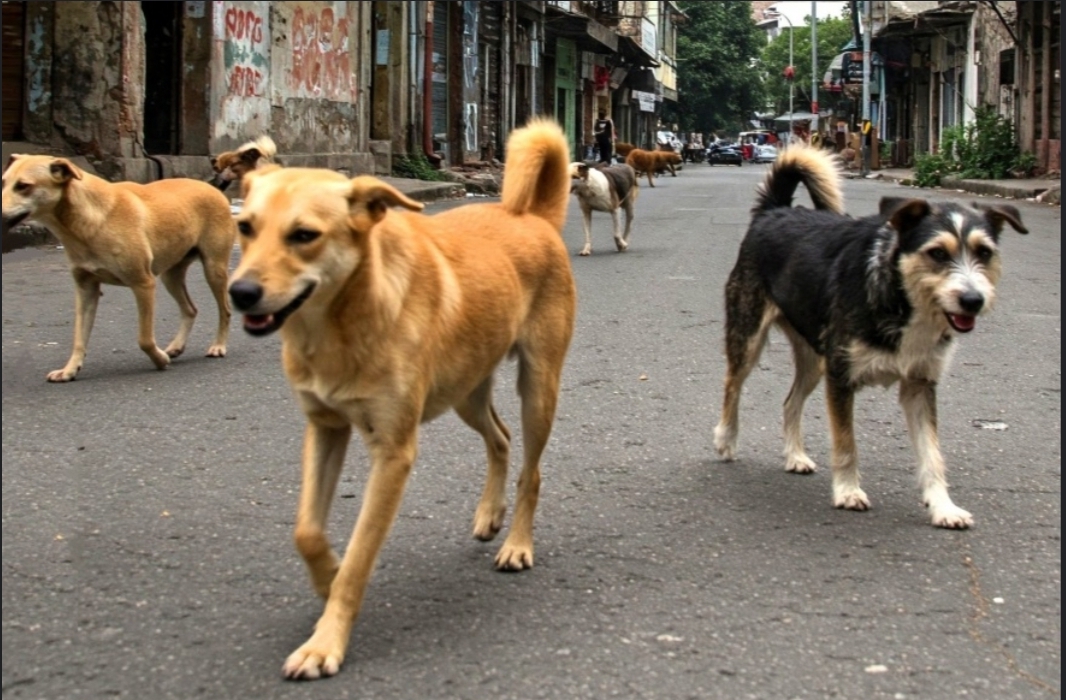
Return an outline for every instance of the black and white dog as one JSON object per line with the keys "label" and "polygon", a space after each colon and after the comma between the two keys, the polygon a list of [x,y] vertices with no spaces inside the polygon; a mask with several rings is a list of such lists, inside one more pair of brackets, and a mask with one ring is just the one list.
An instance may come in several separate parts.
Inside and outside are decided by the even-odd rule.
{"label": "black and white dog", "polygon": [[[632,221],[634,214],[634,204],[639,191],[636,174],[631,166],[624,164],[605,166],[592,166],[579,162],[573,162],[570,167],[572,182],[571,192],[577,196],[583,216],[585,244],[579,255],[586,256],[591,255],[591,215],[593,210],[611,213],[613,225],[613,233],[616,246],[619,253],[627,250]],[[620,209],[625,211],[625,225],[623,232],[620,227],[619,214]]]}
{"label": "black and white dog", "polygon": [[[738,405],[743,382],[755,366],[772,325],[780,327],[791,342],[796,376],[784,405],[785,470],[808,474],[816,467],[805,451],[801,427],[802,404],[824,375],[832,442],[833,504],[840,509],[867,510],[870,501],[860,487],[853,424],[854,394],[865,385],[900,383],[899,398],[918,461],[918,477],[923,498],[935,526],[962,529],[972,525],[972,514],[952,503],[937,435],[936,384],[952,355],[955,336],[974,330],[976,317],[991,307],[1001,270],[999,239],[1005,223],[1026,234],[1017,209],[1005,204],[964,206],[916,199],[882,199],[879,215],[856,219],[844,214],[839,172],[831,154],[807,147],[792,147],[779,155],[758,194],[749,228],[725,289],[727,373],[721,419],[715,431],[715,448],[727,461],[735,458],[738,429]],[[816,209],[792,208],[792,198],[799,183],[805,184]]]}

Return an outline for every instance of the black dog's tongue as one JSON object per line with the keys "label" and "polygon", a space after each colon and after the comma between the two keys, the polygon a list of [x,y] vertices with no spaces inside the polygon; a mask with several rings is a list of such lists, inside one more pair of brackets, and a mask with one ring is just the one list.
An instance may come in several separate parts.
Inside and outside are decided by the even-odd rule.
{"label": "black dog's tongue", "polygon": [[975,327],[975,316],[956,314],[948,314],[949,321],[955,330],[961,333],[966,333],[972,331]]}

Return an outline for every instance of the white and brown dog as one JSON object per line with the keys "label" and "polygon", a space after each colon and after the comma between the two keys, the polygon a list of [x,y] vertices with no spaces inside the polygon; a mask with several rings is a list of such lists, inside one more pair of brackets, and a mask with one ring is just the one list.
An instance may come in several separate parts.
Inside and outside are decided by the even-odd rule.
{"label": "white and brown dog", "polygon": [[[607,212],[612,216],[614,240],[618,251],[623,253],[628,247],[628,243],[634,211],[634,206],[639,190],[636,174],[633,168],[625,164],[593,167],[581,162],[573,162],[570,167],[572,182],[571,192],[577,195],[583,217],[585,244],[579,255],[586,256],[591,255],[591,215],[593,210]],[[619,209],[624,210],[626,218],[624,231],[620,229]]]}
{"label": "white and brown dog", "polygon": [[227,189],[231,182],[238,181],[249,172],[268,164],[279,163],[276,158],[277,148],[273,140],[267,135],[263,135],[245,143],[235,150],[224,152],[215,157],[211,157],[211,164],[215,174],[211,183],[223,192]]}

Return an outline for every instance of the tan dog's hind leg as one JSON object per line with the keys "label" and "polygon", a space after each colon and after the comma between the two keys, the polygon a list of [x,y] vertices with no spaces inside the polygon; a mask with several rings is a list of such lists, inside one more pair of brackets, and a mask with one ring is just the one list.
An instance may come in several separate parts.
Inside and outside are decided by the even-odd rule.
{"label": "tan dog's hind leg", "polygon": [[969,512],[955,505],[948,493],[944,461],[939,446],[937,427],[935,383],[929,381],[901,379],[899,398],[907,420],[909,434],[918,458],[918,474],[924,503],[931,513],[933,525],[953,529],[964,529],[973,525],[973,517]]}
{"label": "tan dog's hind leg", "polygon": [[46,377],[48,382],[68,382],[74,380],[83,365],[89,339],[93,327],[99,299],[101,295],[101,284],[92,274],[75,268],[72,272],[75,284],[75,305],[74,336],[72,353],[64,368],[50,372]]}
{"label": "tan dog's hind leg", "polygon": [[[313,679],[336,674],[344,658],[354,621],[360,610],[366,588],[378,554],[398,511],[407,478],[417,452],[417,428],[412,428],[398,437],[402,442],[370,443],[372,465],[361,510],[353,534],[329,591],[329,599],[310,639],[289,656],[283,666],[284,676],[294,679]],[[342,430],[329,431],[331,446],[317,448],[311,453],[329,452],[331,461],[336,447],[333,443],[342,435]],[[301,509],[306,501],[301,496]]]}
{"label": "tan dog's hind leg", "polygon": [[618,207],[613,207],[610,213],[612,218],[613,235],[616,247],[619,252],[623,252],[629,247],[622,234]]}
{"label": "tan dog's hind leg", "polygon": [[[494,559],[498,570],[519,571],[533,567],[533,519],[539,497],[540,479],[540,459],[549,438],[555,413],[565,346],[549,347],[542,345],[536,352],[526,348],[520,351],[518,389],[520,395],[523,432],[524,461],[518,484],[514,514],[510,533]],[[560,333],[545,332],[543,337],[558,338]]]}
{"label": "tan dog's hind leg", "polygon": [[465,401],[456,405],[455,410],[463,421],[482,436],[485,443],[488,467],[485,485],[474,518],[473,536],[480,541],[491,541],[502,528],[506,509],[505,487],[508,469],[511,437],[508,429],[494,409],[491,398],[493,382],[491,377],[475,389]]}
{"label": "tan dog's hind leg", "polygon": [[189,296],[186,284],[186,272],[193,259],[189,258],[162,273],[161,278],[166,289],[178,305],[181,318],[178,333],[164,351],[171,358],[176,358],[184,352],[188,338],[197,314],[197,308]]}
{"label": "tan dog's hind leg", "polygon": [[159,371],[164,369],[170,364],[170,357],[157,346],[154,334],[154,309],[156,285],[155,278],[150,274],[140,283],[130,285],[136,301],[138,312],[138,345],[149,357]]}
{"label": "tan dog's hind leg", "polygon": [[221,358],[226,356],[228,336],[231,318],[229,298],[227,291],[228,279],[228,260],[210,262],[205,258],[203,264],[204,271],[207,282],[215,298],[219,312],[219,324],[215,340],[205,353],[207,357]]}

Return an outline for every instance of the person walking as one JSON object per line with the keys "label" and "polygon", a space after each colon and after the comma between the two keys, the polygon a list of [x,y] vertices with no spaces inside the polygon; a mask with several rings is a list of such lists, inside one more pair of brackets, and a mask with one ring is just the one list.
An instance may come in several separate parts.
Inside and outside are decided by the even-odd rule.
{"label": "person walking", "polygon": [[611,164],[613,159],[613,147],[616,137],[613,121],[607,116],[607,112],[601,109],[598,113],[598,117],[594,127],[594,133],[599,153],[599,163]]}

